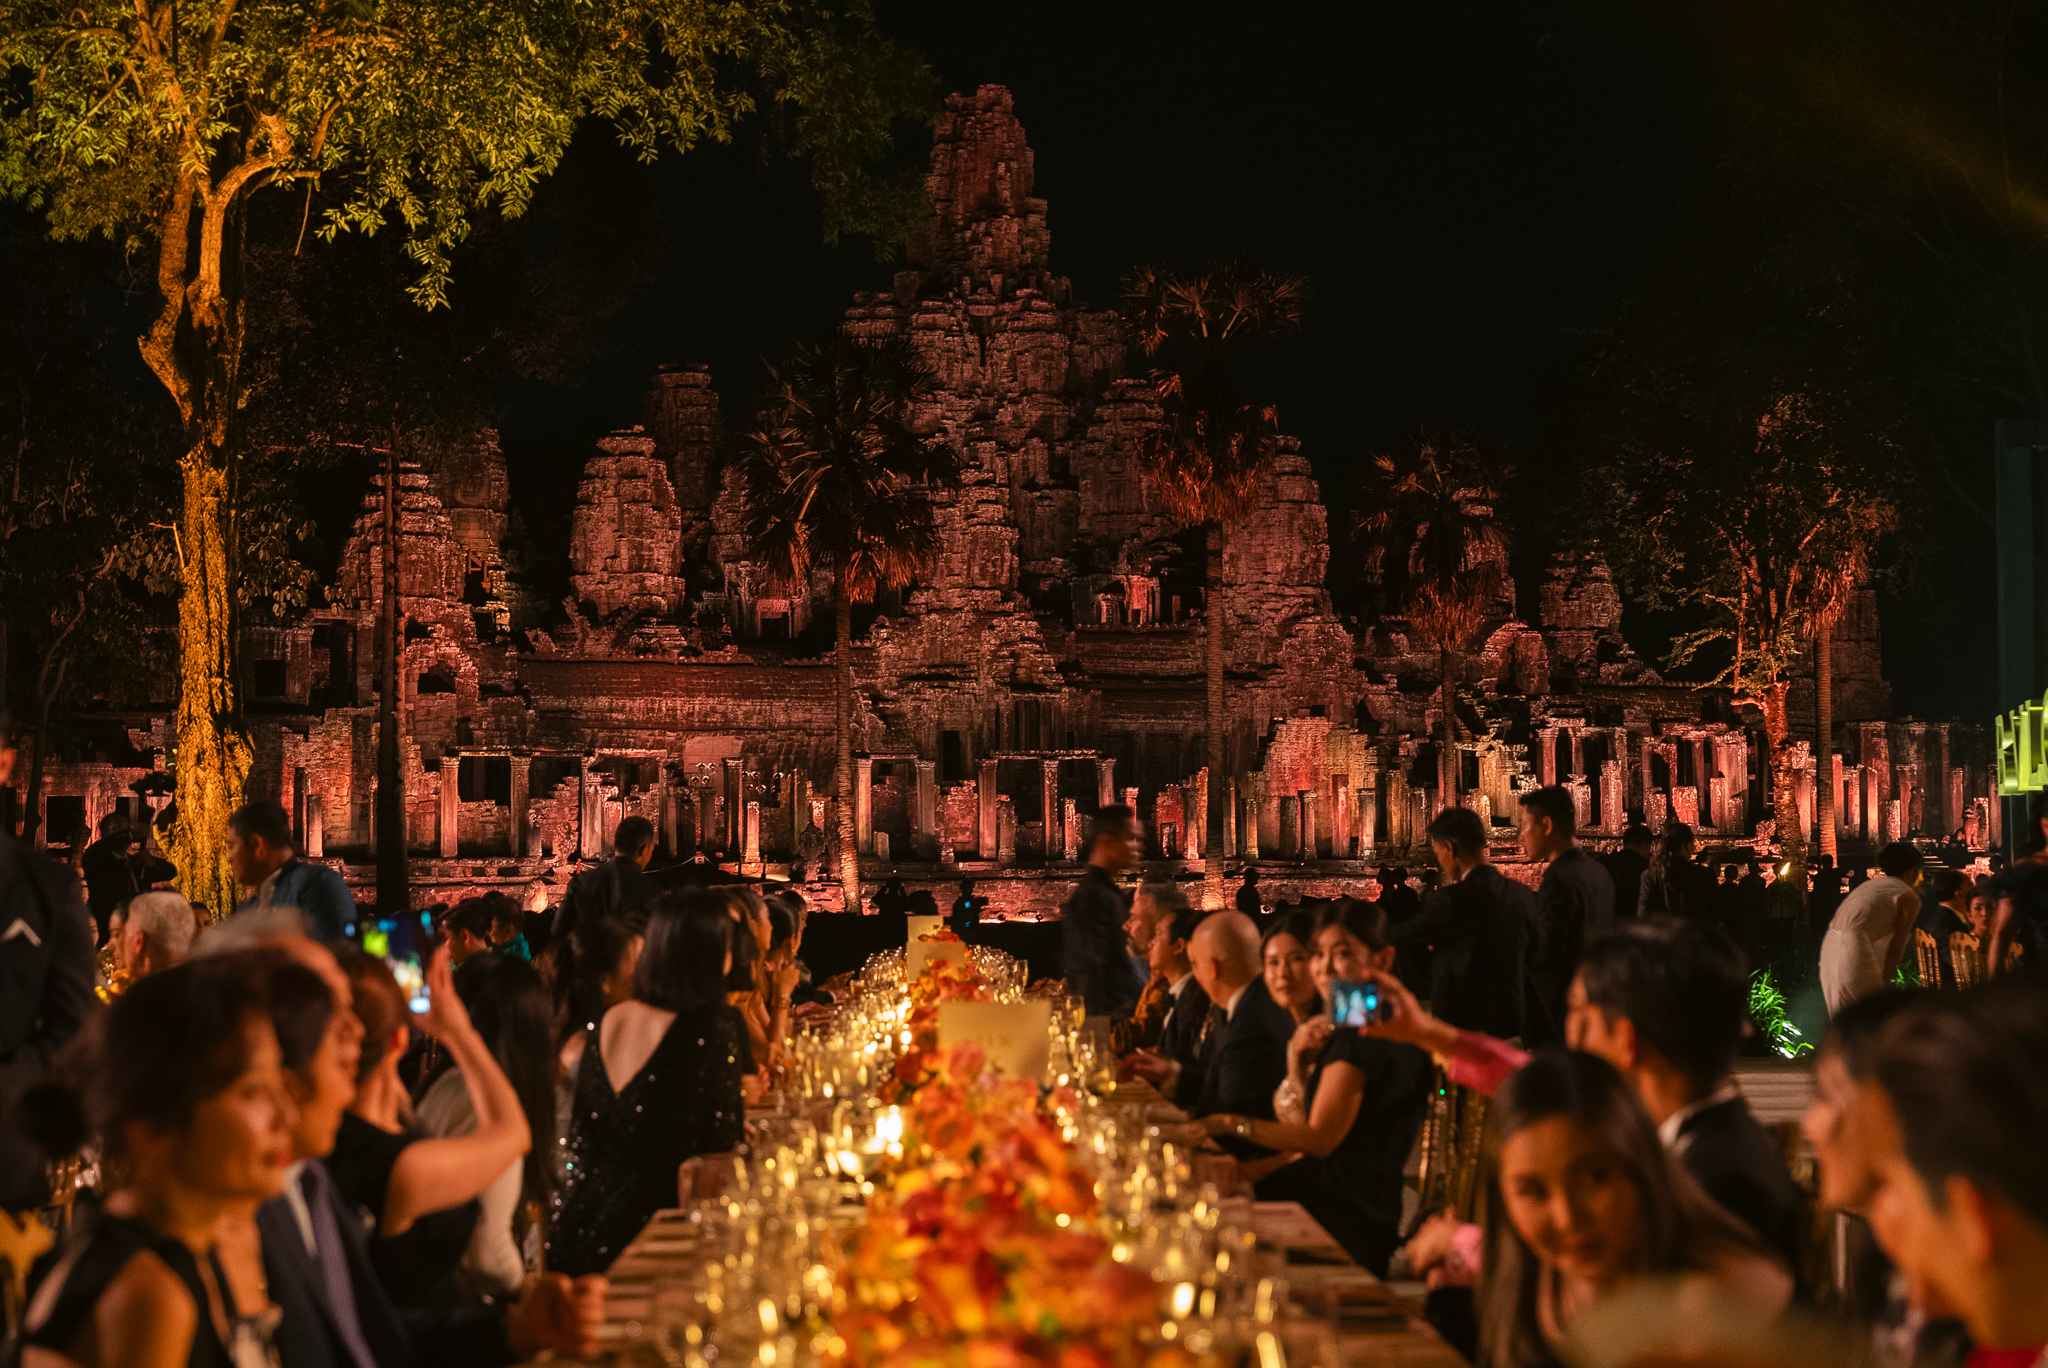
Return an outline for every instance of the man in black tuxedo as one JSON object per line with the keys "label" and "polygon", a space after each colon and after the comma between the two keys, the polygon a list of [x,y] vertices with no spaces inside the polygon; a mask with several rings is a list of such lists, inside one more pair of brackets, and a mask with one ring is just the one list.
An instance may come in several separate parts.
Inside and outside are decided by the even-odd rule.
{"label": "man in black tuxedo", "polygon": [[1425,987],[1435,1015],[1454,1026],[1507,1039],[1523,1039],[1528,1024],[1527,998],[1534,899],[1528,889],[1502,875],[1488,860],[1486,834],[1477,814],[1464,807],[1442,809],[1429,824],[1425,834],[1442,873],[1442,884],[1424,899],[1422,912],[1390,932],[1401,962],[1411,962],[1411,952],[1429,953],[1430,981]]}
{"label": "man in black tuxedo", "polygon": [[[1192,1070],[1160,1056],[1140,1056],[1133,1062],[1139,1073],[1196,1117],[1219,1113],[1267,1119],[1273,1118],[1273,1094],[1285,1075],[1287,1048],[1294,1026],[1293,1019],[1270,998],[1260,974],[1260,938],[1252,919],[1234,911],[1210,912],[1195,928],[1189,945],[1193,976],[1211,1002]],[[1240,1143],[1231,1148],[1251,1148]]]}
{"label": "man in black tuxedo", "polygon": [[583,1357],[594,1353],[604,1305],[604,1279],[535,1278],[516,1304],[451,1306],[413,1323],[403,1321],[371,1267],[360,1222],[338,1197],[323,1164],[354,1091],[362,1035],[346,978],[330,952],[303,935],[262,923],[253,919],[202,943],[202,952],[249,948],[271,948],[314,970],[327,985],[324,993],[303,991],[303,976],[280,976],[275,982],[270,1011],[296,1112],[292,1143],[299,1157],[284,1194],[263,1204],[255,1217],[269,1293],[282,1312],[274,1342],[284,1368],[389,1368],[393,1365],[512,1364],[546,1349]]}
{"label": "man in black tuxedo", "polygon": [[1196,979],[1189,948],[1204,914],[1191,906],[1176,890],[1179,903],[1158,920],[1147,956],[1154,981],[1164,983],[1168,1004],[1157,1042],[1151,1042],[1159,1056],[1192,1070],[1198,1060],[1203,1027],[1212,1003]]}
{"label": "man in black tuxedo", "polygon": [[1588,947],[1567,998],[1567,1044],[1604,1058],[1629,1078],[1668,1150],[1715,1201],[1747,1225],[1797,1272],[1805,1217],[1801,1195],[1789,1176],[1778,1145],[1751,1114],[1731,1075],[1747,1018],[1747,974],[1740,952],[1720,929],[1692,921],[1657,919],[1633,922]]}

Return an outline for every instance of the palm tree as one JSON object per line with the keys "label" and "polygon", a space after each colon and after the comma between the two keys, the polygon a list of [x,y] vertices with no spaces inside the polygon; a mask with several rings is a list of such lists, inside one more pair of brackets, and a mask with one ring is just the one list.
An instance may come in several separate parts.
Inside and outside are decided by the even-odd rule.
{"label": "palm tree", "polygon": [[1150,374],[1164,420],[1147,438],[1143,456],[1147,482],[1170,517],[1203,533],[1205,581],[1205,721],[1209,782],[1204,824],[1204,905],[1212,909],[1223,906],[1222,829],[1226,782],[1223,689],[1223,556],[1228,535],[1265,478],[1281,441],[1275,406],[1246,399],[1231,373],[1240,342],[1286,330],[1300,321],[1302,280],[1273,274],[1242,263],[1227,263],[1197,274],[1174,274],[1148,267],[1133,273],[1125,283],[1125,310],[1142,353],[1166,362]]}
{"label": "palm tree", "polygon": [[1489,607],[1501,592],[1505,542],[1494,519],[1491,490],[1479,455],[1472,447],[1425,440],[1403,457],[1382,454],[1373,461],[1381,477],[1380,506],[1360,519],[1360,526],[1371,538],[1367,554],[1368,571],[1401,592],[1405,615],[1415,636],[1438,652],[1441,696],[1441,733],[1439,757],[1439,802],[1452,807],[1459,801],[1455,691],[1457,659],[1484,626]]}
{"label": "palm tree", "polygon": [[855,602],[871,602],[879,588],[906,586],[930,561],[936,546],[932,494],[958,484],[957,458],[943,439],[915,431],[915,414],[936,388],[933,374],[905,336],[869,341],[840,334],[799,348],[787,364],[769,369],[770,385],[759,428],[747,438],[743,467],[748,499],[748,533],[755,554],[797,587],[822,574],[832,581],[835,613],[836,854],[847,911],[861,908],[853,813],[851,614]]}

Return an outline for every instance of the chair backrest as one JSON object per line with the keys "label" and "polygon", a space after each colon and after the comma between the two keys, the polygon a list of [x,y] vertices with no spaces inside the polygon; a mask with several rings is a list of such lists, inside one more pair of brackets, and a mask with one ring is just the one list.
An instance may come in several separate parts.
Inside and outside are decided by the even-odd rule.
{"label": "chair backrest", "polygon": [[1950,955],[1957,987],[1966,987],[1981,981],[1985,976],[1985,952],[1979,936],[1968,932],[1954,932],[1949,939]]}
{"label": "chair backrest", "polygon": [[1933,935],[1925,929],[1916,929],[1914,937],[1920,983],[1927,987],[1948,986],[1943,984],[1940,969],[1939,946]]}

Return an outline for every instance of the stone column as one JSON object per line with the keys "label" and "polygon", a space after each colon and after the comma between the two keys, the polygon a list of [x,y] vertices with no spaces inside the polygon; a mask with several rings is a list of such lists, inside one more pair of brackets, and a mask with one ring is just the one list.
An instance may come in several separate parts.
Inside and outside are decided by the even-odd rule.
{"label": "stone column", "polygon": [[304,854],[308,860],[317,860],[324,858],[324,815],[321,795],[310,792],[305,799],[305,821]]}
{"label": "stone column", "polygon": [[1065,844],[1058,804],[1058,776],[1059,762],[1055,759],[1041,759],[1041,784],[1043,843],[1043,858],[1046,863],[1057,862]]}
{"label": "stone column", "polygon": [[1341,782],[1336,785],[1332,829],[1332,856],[1341,859],[1351,858],[1353,853],[1352,833],[1353,819],[1353,791],[1348,783]]}
{"label": "stone column", "polygon": [[728,758],[723,763],[724,820],[721,835],[724,851],[731,855],[739,855],[743,842],[745,789],[744,776],[744,758]]}
{"label": "stone column", "polygon": [[576,852],[578,859],[593,859],[599,852],[598,842],[593,833],[592,802],[591,755],[585,754],[579,758]]}
{"label": "stone column", "polygon": [[1117,801],[1117,791],[1114,778],[1115,758],[1108,756],[1098,756],[1096,761],[1098,776],[1098,807],[1107,807],[1115,805]]}
{"label": "stone column", "polygon": [[1960,809],[1950,777],[1951,766],[1950,729],[1949,724],[1936,724],[1933,728],[1935,736],[1935,775],[1939,777],[1930,785],[1927,827],[1932,833],[1944,839],[1961,822]]}
{"label": "stone column", "polygon": [[856,849],[863,854],[874,854],[872,798],[873,760],[871,756],[858,755],[854,758],[853,793]]}
{"label": "stone column", "polygon": [[997,859],[998,845],[997,760],[985,759],[980,762],[978,776],[977,805],[977,853],[982,860]]}
{"label": "stone column", "polygon": [[513,857],[525,857],[532,853],[527,847],[527,811],[530,804],[530,774],[532,759],[531,755],[512,755],[509,759],[510,774],[509,793],[510,849]]}
{"label": "stone column", "polygon": [[1067,798],[1062,800],[1063,832],[1062,856],[1067,863],[1078,863],[1081,857],[1081,845],[1083,837],[1083,827],[1080,817],[1077,799]]}
{"label": "stone column", "polygon": [[442,858],[454,859],[458,854],[460,792],[458,779],[460,758],[453,753],[443,757],[439,772],[439,839],[438,852]]}
{"label": "stone column", "polygon": [[1260,855],[1260,792],[1264,781],[1256,774],[1247,778],[1243,800],[1243,810],[1240,817],[1241,851],[1245,860],[1257,860]]}
{"label": "stone column", "polygon": [[1626,779],[1625,766],[1622,760],[1611,757],[1603,761],[1600,779],[1601,828],[1619,833],[1626,828]]}
{"label": "stone column", "polygon": [[289,812],[291,827],[300,850],[304,852],[306,837],[306,800],[308,792],[306,771],[304,766],[294,766],[292,776]]}
{"label": "stone column", "polygon": [[1885,839],[1883,833],[1883,788],[1880,762],[1873,761],[1866,751],[1863,779],[1864,800],[1863,807],[1868,839],[1875,841]]}
{"label": "stone column", "polygon": [[935,761],[919,759],[914,762],[915,774],[915,789],[912,818],[914,854],[917,858],[936,859],[941,835],[939,828]]}
{"label": "stone column", "polygon": [[1569,767],[1566,777],[1584,776],[1583,756],[1581,745],[1581,729],[1576,725],[1566,728]]}
{"label": "stone column", "polygon": [[1651,798],[1655,790],[1652,757],[1654,747],[1650,736],[1646,733],[1641,739],[1639,755],[1640,765],[1641,789],[1646,823],[1652,825],[1653,830],[1661,830],[1661,818],[1655,823],[1647,823],[1648,816],[1651,805]]}
{"label": "stone column", "polygon": [[756,873],[761,865],[761,805],[759,801],[751,799],[744,804],[744,831],[742,853],[743,868]]}
{"label": "stone column", "polygon": [[1318,813],[1317,794],[1312,790],[1305,790],[1299,795],[1302,856],[1305,861],[1319,858],[1320,848],[1317,826]]}
{"label": "stone column", "polygon": [[1546,725],[1536,729],[1538,752],[1538,766],[1539,784],[1546,787],[1557,783],[1556,746],[1559,729],[1556,725]]}
{"label": "stone column", "polygon": [[[1709,779],[1714,771],[1707,737],[1703,734],[1696,734],[1692,739],[1695,768],[1695,785],[1702,794],[1707,793],[1710,789]],[[1718,825],[1718,814],[1710,818]]]}
{"label": "stone column", "polygon": [[1222,836],[1222,853],[1227,858],[1235,858],[1238,853],[1238,835],[1240,823],[1238,782],[1233,778],[1226,782],[1226,790],[1223,803],[1225,824]]}

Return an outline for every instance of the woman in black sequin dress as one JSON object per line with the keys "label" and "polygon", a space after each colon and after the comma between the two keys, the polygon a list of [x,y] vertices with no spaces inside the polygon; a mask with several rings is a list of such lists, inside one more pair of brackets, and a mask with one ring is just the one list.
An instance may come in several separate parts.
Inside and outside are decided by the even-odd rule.
{"label": "woman in black sequin dress", "polygon": [[604,1272],[656,1212],[677,1205],[680,1165],[691,1157],[730,1150],[741,1141],[744,1117],[741,1093],[743,1024],[725,1001],[723,981],[730,963],[732,922],[723,896],[704,889],[665,894],[652,907],[631,1000],[610,1008],[587,1042],[577,1067],[562,1182],[550,1231],[547,1267],[574,1276]]}

